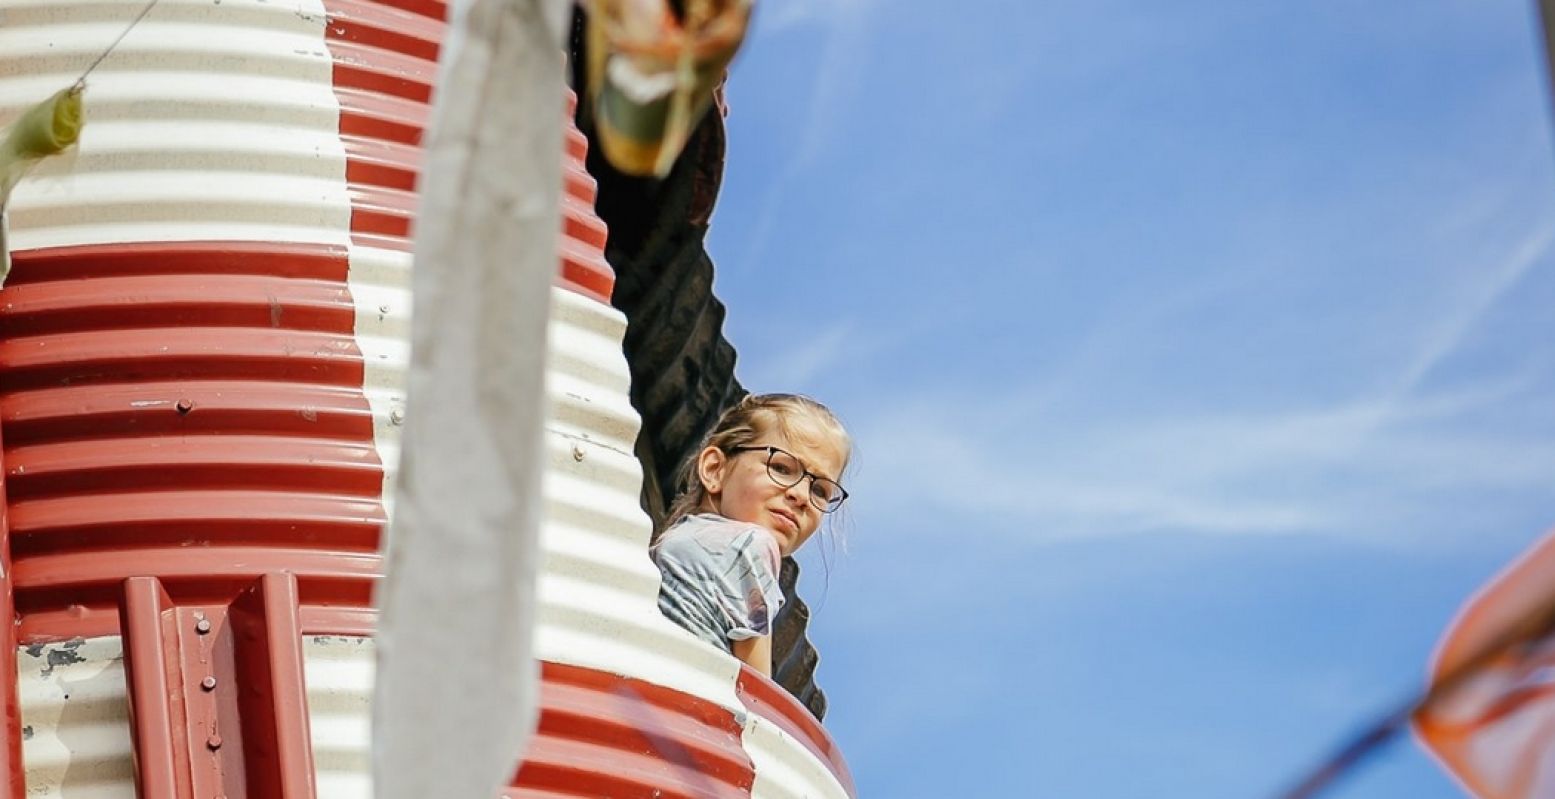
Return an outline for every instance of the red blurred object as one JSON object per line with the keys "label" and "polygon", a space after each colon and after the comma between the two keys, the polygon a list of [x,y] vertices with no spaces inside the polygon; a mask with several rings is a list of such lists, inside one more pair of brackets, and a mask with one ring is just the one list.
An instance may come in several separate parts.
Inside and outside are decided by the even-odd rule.
{"label": "red blurred object", "polygon": [[1440,645],[1432,671],[1433,685],[1430,697],[1415,713],[1415,729],[1422,742],[1468,791],[1480,799],[1544,799],[1555,795],[1555,635],[1551,635],[1555,612],[1555,535],[1553,531],[1481,590],[1460,613]]}

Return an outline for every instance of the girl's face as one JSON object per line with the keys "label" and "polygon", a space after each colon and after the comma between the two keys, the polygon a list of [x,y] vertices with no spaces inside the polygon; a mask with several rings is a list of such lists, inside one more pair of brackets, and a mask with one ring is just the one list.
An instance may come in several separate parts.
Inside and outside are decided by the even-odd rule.
{"label": "girl's face", "polygon": [[772,532],[783,555],[791,555],[813,535],[820,525],[822,514],[810,500],[810,478],[804,477],[793,486],[783,487],[768,474],[766,447],[777,447],[798,459],[801,469],[837,482],[846,463],[846,453],[834,442],[821,434],[790,437],[774,431],[759,436],[748,445],[756,450],[727,453],[715,447],[708,447],[698,457],[699,476],[717,513],[727,518],[755,524]]}

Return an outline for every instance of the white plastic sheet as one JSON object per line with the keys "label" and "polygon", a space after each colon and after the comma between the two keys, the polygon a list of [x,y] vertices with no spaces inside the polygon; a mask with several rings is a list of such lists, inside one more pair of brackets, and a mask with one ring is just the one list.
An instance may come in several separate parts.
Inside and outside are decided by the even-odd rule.
{"label": "white plastic sheet", "polygon": [[411,365],[402,455],[391,525],[385,540],[386,576],[380,592],[379,661],[375,691],[373,772],[377,799],[492,799],[511,775],[536,722],[538,674],[532,648],[543,461],[544,371],[548,306],[557,265],[564,95],[563,35],[570,10],[567,0],[466,0],[454,3],[434,101],[416,232]]}

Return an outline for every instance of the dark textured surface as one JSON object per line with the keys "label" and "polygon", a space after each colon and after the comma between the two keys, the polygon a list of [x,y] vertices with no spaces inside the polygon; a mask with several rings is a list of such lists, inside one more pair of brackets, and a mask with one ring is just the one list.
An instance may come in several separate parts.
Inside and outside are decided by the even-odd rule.
{"label": "dark textured surface", "polygon": [[[722,412],[747,393],[734,377],[735,350],[721,332],[726,309],[712,292],[714,265],[704,245],[724,163],[725,131],[716,109],[705,116],[669,175],[662,180],[629,177],[611,168],[596,145],[586,102],[578,103],[577,126],[590,137],[588,168],[599,183],[595,210],[610,228],[606,256],[617,276],[612,302],[627,318],[624,348],[631,375],[630,400],[643,421],[636,449],[644,470],[643,506],[657,524],[673,498],[679,466],[697,447]],[[825,715],[826,697],[813,681],[818,655],[806,637],[809,609],[795,592],[799,569],[791,557],[784,559],[780,580],[787,601],[776,619],[773,644],[774,679],[809,708],[818,720]],[[573,65],[582,63],[581,13],[573,40]]]}

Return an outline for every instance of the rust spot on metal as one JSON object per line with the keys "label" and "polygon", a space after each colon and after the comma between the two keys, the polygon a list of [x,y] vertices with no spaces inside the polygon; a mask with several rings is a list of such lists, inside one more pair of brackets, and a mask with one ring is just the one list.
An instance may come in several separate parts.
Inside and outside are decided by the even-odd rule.
{"label": "rust spot on metal", "polygon": [[[84,643],[84,639],[78,638],[60,644],[58,648],[48,650],[45,655],[46,664],[41,671],[41,677],[50,677],[57,666],[66,666],[87,661],[76,652]],[[31,653],[32,647],[28,647]]]}

